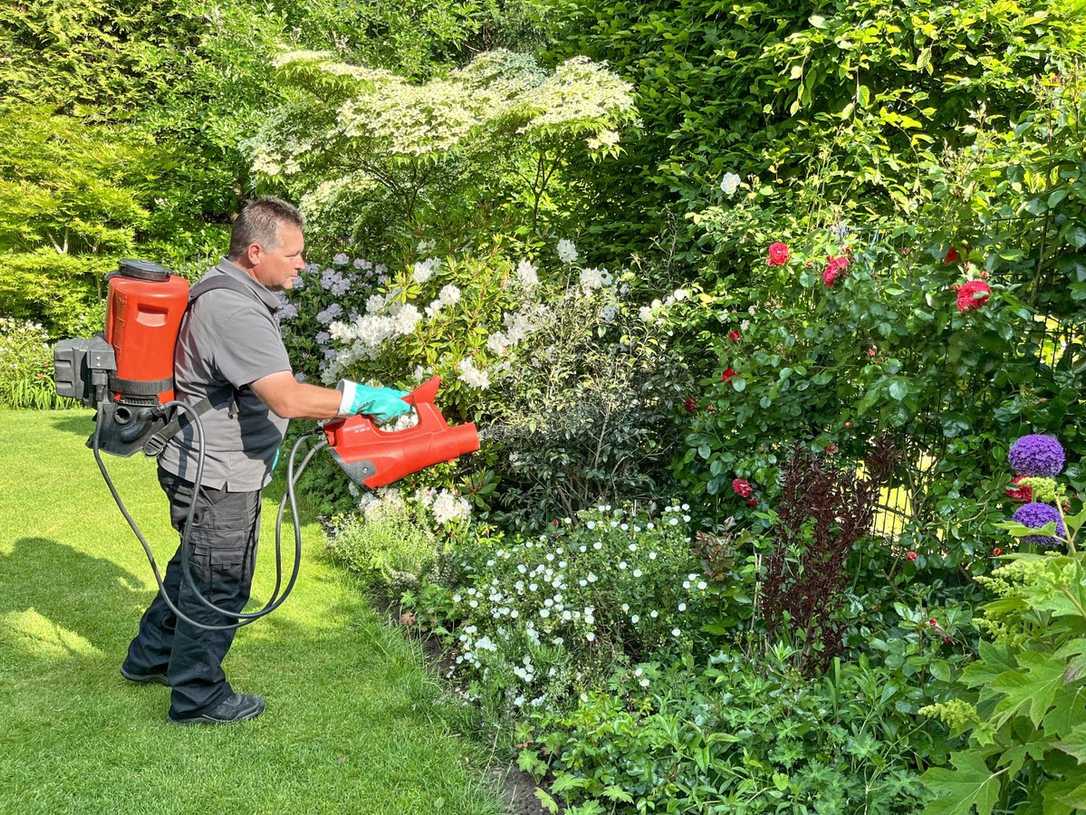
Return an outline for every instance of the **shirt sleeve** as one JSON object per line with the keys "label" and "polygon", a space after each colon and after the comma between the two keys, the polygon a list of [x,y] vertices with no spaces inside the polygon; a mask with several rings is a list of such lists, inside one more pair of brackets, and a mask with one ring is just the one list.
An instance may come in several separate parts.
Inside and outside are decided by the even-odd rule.
{"label": "shirt sleeve", "polygon": [[223,318],[215,321],[216,337],[214,344],[213,358],[216,367],[223,378],[236,388],[242,388],[268,375],[279,372],[292,372],[290,361],[279,332],[271,316],[254,308],[245,307],[234,311],[224,312]]}

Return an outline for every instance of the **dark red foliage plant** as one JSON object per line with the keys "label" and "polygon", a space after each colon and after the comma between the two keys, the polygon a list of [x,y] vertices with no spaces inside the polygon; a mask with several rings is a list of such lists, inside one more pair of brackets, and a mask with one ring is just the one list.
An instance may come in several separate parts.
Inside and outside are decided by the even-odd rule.
{"label": "dark red foliage plant", "polygon": [[794,665],[809,676],[821,672],[832,657],[842,652],[844,623],[838,618],[848,578],[845,569],[850,553],[857,541],[870,534],[881,483],[888,479],[896,464],[897,450],[887,438],[876,439],[865,462],[865,475],[859,476],[851,465],[837,465],[830,457],[796,445],[782,472],[782,487],[774,529],[775,545],[765,564],[759,608],[769,637],[787,630],[796,650]]}

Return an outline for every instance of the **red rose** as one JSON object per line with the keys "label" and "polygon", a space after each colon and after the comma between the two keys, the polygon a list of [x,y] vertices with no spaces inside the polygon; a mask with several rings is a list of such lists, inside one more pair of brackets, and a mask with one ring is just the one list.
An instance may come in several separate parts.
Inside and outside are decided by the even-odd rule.
{"label": "red rose", "polygon": [[910,549],[906,554],[906,558],[911,562],[916,561],[918,557],[918,553]]}
{"label": "red rose", "polygon": [[744,479],[737,478],[733,480],[732,485],[733,492],[737,495],[743,498],[750,498],[753,491],[752,485]]}
{"label": "red rose", "polygon": [[827,287],[831,287],[837,278],[843,274],[849,265],[849,258],[844,255],[836,257],[827,256],[827,263],[822,278],[824,283]]}
{"label": "red rose", "polygon": [[1003,554],[1003,549],[1000,547],[994,547],[992,550],[992,555],[997,558]]}
{"label": "red rose", "polygon": [[937,618],[931,617],[928,622],[929,626],[936,627],[938,626]]}
{"label": "red rose", "polygon": [[692,397],[687,397],[684,401],[684,407],[688,413],[694,414],[697,410],[697,404],[696,400]]}
{"label": "red rose", "polygon": [[978,309],[989,300],[990,288],[986,281],[974,279],[966,282],[957,287],[957,298],[956,303],[958,312],[963,312]]}
{"label": "red rose", "polygon": [[734,343],[738,343],[741,339],[741,335],[738,330],[732,329],[728,334],[728,338]]}
{"label": "red rose", "polygon": [[954,246],[950,246],[944,258],[944,263],[949,265],[957,262],[960,260],[960,256],[957,250]]}
{"label": "red rose", "polygon": [[747,500],[747,506],[753,508],[758,505],[758,500],[752,497]]}
{"label": "red rose", "polygon": [[789,257],[789,247],[785,244],[781,242],[775,242],[768,247],[768,265],[773,266],[781,266],[787,264]]}
{"label": "red rose", "polygon": [[720,381],[724,382],[728,382],[737,375],[733,368],[729,367],[721,373]]}
{"label": "red rose", "polygon": [[[1006,488],[1006,495],[1013,500],[1023,502],[1032,502],[1032,488],[1028,485],[1020,485]],[[1017,485],[1025,476],[1017,476],[1012,479],[1012,484]]]}

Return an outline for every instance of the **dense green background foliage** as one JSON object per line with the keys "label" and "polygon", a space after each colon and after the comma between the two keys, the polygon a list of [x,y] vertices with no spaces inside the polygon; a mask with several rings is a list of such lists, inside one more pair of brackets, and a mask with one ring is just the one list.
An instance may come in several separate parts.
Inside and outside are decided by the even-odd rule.
{"label": "dense green background foliage", "polygon": [[[1009,513],[1007,447],[1020,433],[1058,433],[1067,451],[1067,511],[1081,512],[1086,438],[1076,425],[1086,373],[1086,156],[1083,4],[1035,0],[761,2],[556,0],[222,2],[32,1],[0,11],[0,313],[11,318],[0,329],[0,401],[48,405],[46,339],[97,329],[104,276],[124,254],[151,257],[192,276],[223,250],[230,218],[252,194],[283,193],[306,210],[310,265],[280,311],[295,366],[314,381],[342,376],[407,387],[440,373],[443,406],[453,421],[476,420],[486,433],[480,454],[424,472],[374,499],[359,495],[322,459],[304,485],[329,523],[332,555],[403,599],[404,615],[448,645],[447,676],[547,788],[540,801],[572,813],[685,811],[986,812],[1047,796],[1052,813],[1077,808],[1081,728],[1066,702],[1081,691],[1081,612],[1052,597],[1080,599],[1082,572],[1075,553],[992,571],[1009,543],[997,523]],[[894,536],[842,534],[848,518],[871,517],[872,492],[844,490],[877,448],[886,455],[882,500],[899,499],[905,522]],[[789,460],[837,477],[790,488]],[[982,297],[960,299],[961,285],[983,288]],[[952,790],[973,785],[965,810]]]}

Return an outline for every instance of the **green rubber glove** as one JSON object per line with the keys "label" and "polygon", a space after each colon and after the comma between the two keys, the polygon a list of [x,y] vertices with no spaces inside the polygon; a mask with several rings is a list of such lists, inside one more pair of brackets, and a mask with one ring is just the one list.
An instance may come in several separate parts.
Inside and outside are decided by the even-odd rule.
{"label": "green rubber glove", "polygon": [[402,399],[408,392],[389,388],[368,386],[347,380],[341,380],[337,386],[343,395],[340,406],[340,415],[366,414],[382,422],[389,421],[410,412],[411,406]]}

